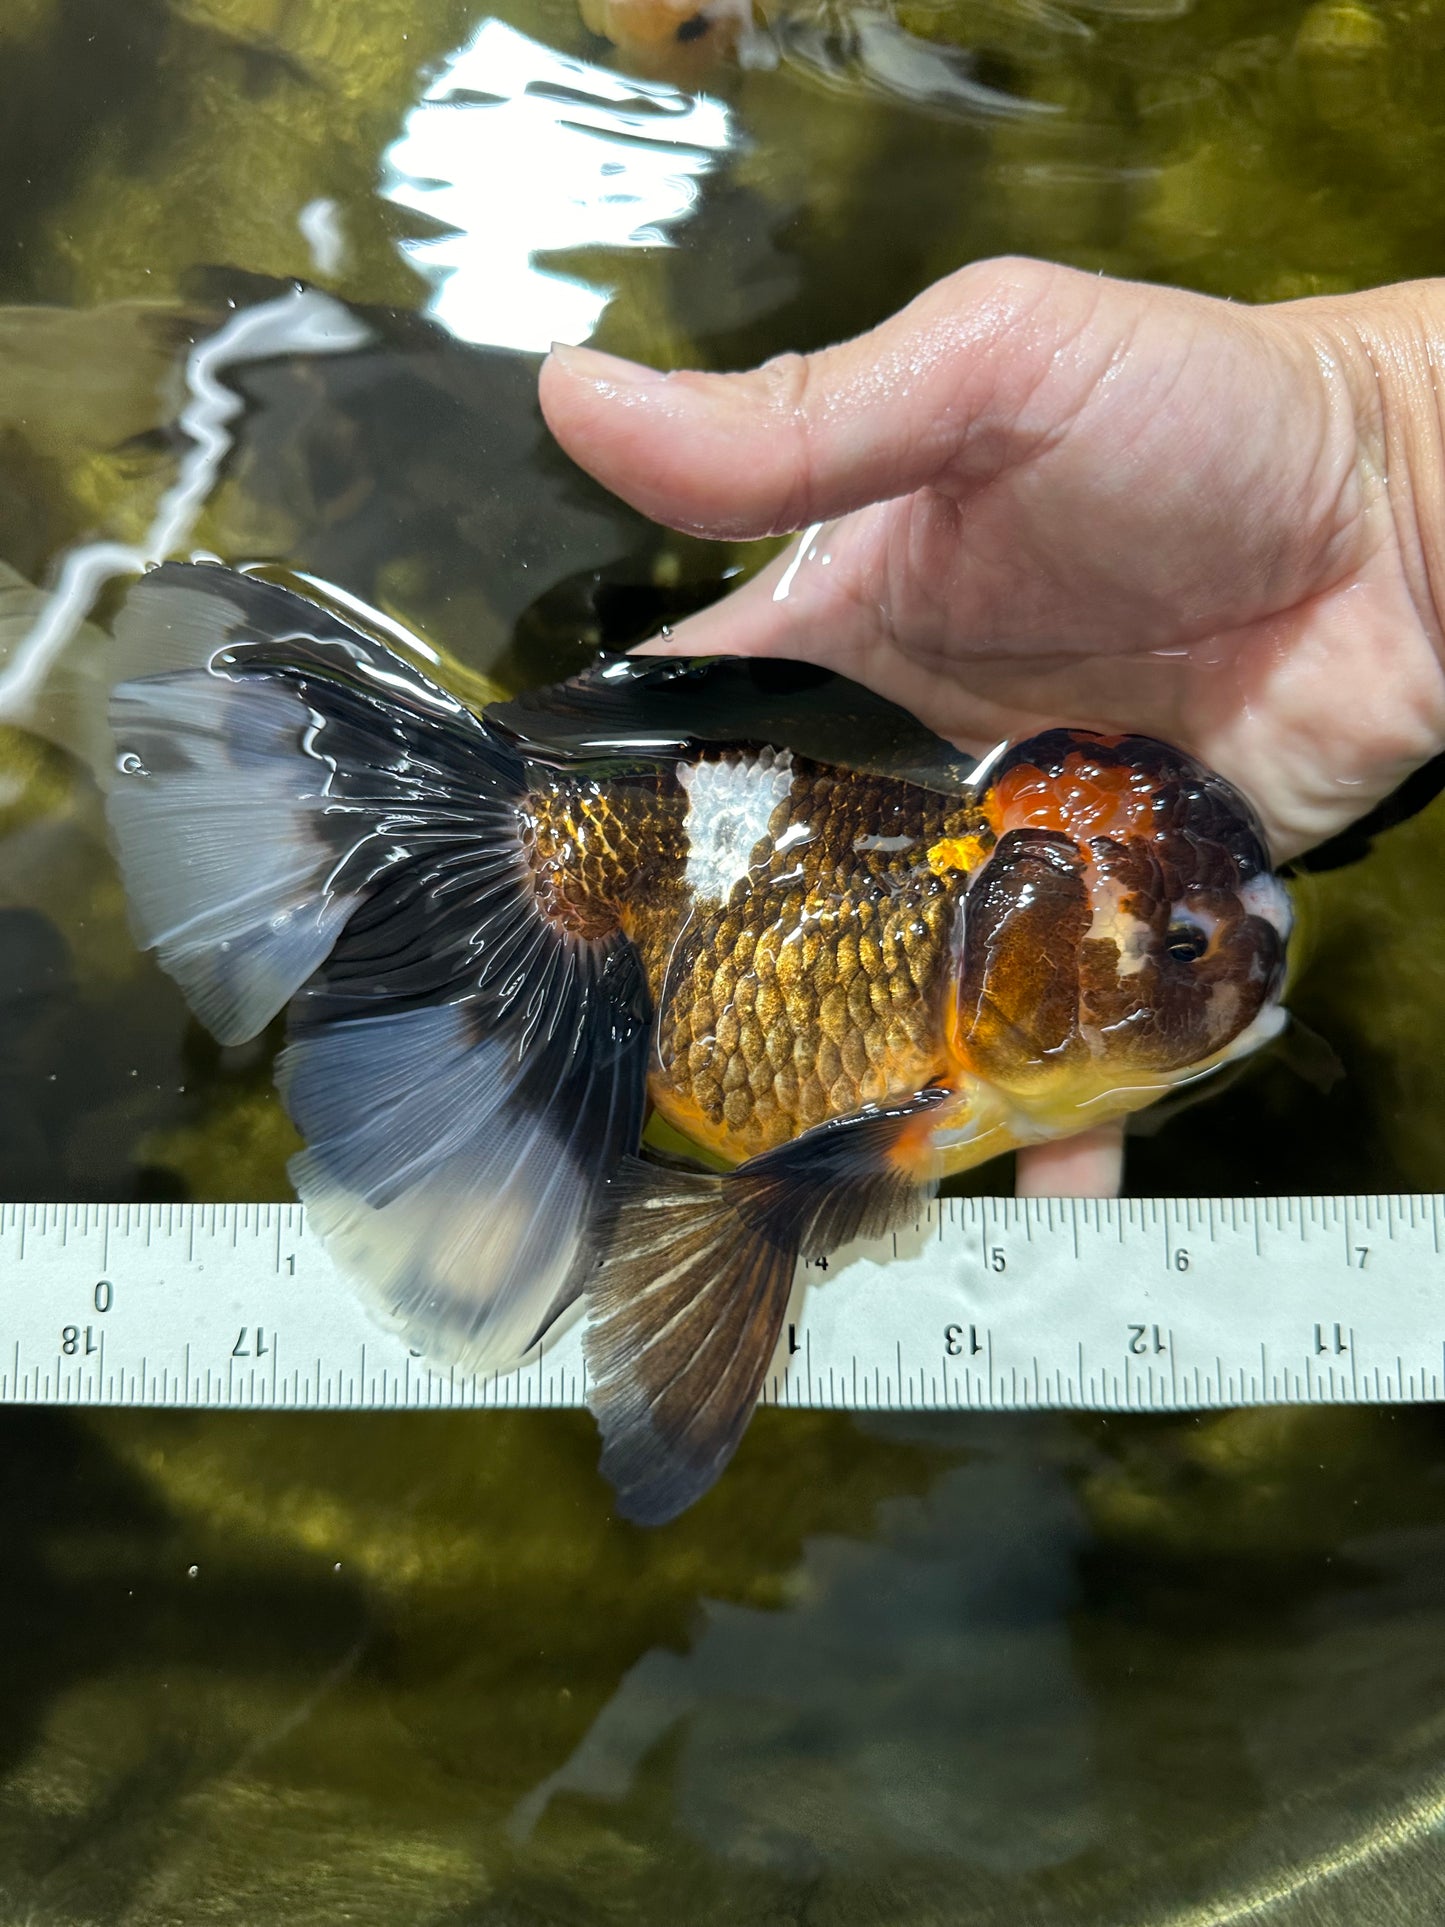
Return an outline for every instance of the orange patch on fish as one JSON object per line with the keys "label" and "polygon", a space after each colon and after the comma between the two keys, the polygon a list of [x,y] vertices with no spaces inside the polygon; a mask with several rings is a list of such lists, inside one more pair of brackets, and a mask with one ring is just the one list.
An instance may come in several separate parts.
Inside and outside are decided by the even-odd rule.
{"label": "orange patch on fish", "polygon": [[[1068,753],[1058,773],[1046,771],[1025,760],[1005,770],[992,791],[992,811],[1001,829],[1035,828],[1059,832],[1083,842],[1095,837],[1123,838],[1149,834],[1155,819],[1159,785],[1155,772],[1125,763],[1107,764],[1082,747]],[[1114,748],[1123,738],[1094,738],[1103,748]]]}
{"label": "orange patch on fish", "polygon": [[972,832],[964,835],[944,837],[932,844],[928,851],[928,864],[934,875],[942,877],[952,872],[968,874],[978,868],[992,847],[994,839],[990,833]]}

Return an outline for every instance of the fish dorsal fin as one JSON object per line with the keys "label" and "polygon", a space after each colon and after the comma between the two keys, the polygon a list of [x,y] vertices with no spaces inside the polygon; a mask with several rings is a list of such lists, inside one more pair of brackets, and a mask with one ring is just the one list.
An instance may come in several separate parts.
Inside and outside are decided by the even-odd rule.
{"label": "fish dorsal fin", "polygon": [[811,760],[911,782],[950,795],[967,793],[977,761],[933,733],[906,710],[853,681],[811,663],[764,657],[677,658],[652,656],[604,656],[578,678],[487,708],[486,719],[513,735],[521,751],[545,762],[584,764],[622,760],[657,762],[692,757],[702,748],[785,748]]}
{"label": "fish dorsal fin", "polygon": [[926,1153],[927,1113],[948,1093],[930,1089],[897,1104],[827,1123],[721,1177],[626,1158],[611,1184],[609,1217],[587,1262],[589,1400],[605,1442],[601,1467],[617,1490],[620,1511],[638,1523],[659,1524],[679,1514],[716,1480],[741,1440],[776,1347],[800,1252],[819,1257],[858,1235],[875,1235],[915,1213],[931,1186]]}

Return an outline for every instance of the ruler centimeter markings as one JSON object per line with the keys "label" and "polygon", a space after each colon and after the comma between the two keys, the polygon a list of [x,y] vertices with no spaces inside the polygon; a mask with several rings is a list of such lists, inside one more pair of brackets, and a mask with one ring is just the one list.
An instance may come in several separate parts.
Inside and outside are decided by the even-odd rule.
{"label": "ruler centimeter markings", "polygon": [[[1019,1409],[1182,1410],[1259,1403],[1411,1402],[1445,1398],[1445,1268],[1439,1195],[1193,1200],[943,1199],[907,1228],[802,1267],[762,1399],[779,1405],[875,1409]],[[586,1373],[576,1315],[512,1372],[474,1374],[427,1360],[374,1322],[294,1205],[31,1205],[0,1205],[0,1402],[270,1409],[411,1409],[553,1407],[585,1403]]]}

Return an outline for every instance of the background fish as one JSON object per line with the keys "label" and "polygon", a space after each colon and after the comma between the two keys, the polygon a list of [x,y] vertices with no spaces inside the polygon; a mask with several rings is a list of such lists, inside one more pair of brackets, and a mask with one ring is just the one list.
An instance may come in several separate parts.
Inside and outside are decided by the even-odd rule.
{"label": "background fish", "polygon": [[700,85],[712,67],[733,53],[746,65],[773,65],[777,59],[768,40],[755,24],[753,0],[579,0],[579,12],[587,30],[611,42],[629,68],[644,75],[668,79],[683,85]]}
{"label": "background fish", "polygon": [[[118,767],[109,809],[137,930],[221,1041],[242,1042],[289,1006],[278,1082],[306,1146],[292,1166],[296,1187],[337,1258],[392,1323],[434,1360],[509,1365],[585,1293],[590,1397],[623,1513],[647,1523],[671,1518],[714,1481],[741,1437],[775,1347],[798,1260],[912,1218],[938,1179],[1015,1146],[1075,1131],[1133,1109],[1274,1034],[1290,917],[1250,809],[1221,779],[1158,742],[1055,730],[1011,749],[984,774],[891,705],[802,665],[612,659],[570,684],[475,714],[372,639],[277,585],[216,567],[165,565],[134,588],[116,629],[122,676],[111,701]],[[728,1169],[678,1169],[639,1154],[651,1108]],[[845,730],[860,745],[856,761],[827,760]]]}

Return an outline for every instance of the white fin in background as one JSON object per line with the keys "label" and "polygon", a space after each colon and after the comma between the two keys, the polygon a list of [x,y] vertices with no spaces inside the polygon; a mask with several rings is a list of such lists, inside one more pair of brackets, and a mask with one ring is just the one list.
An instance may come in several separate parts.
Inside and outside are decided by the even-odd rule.
{"label": "white fin in background", "polygon": [[[75,628],[24,715],[13,721],[85,762],[102,784],[108,780],[111,762],[111,737],[105,714],[110,640],[94,625],[84,621]],[[0,560],[0,679],[24,645],[49,604],[48,595]]]}

